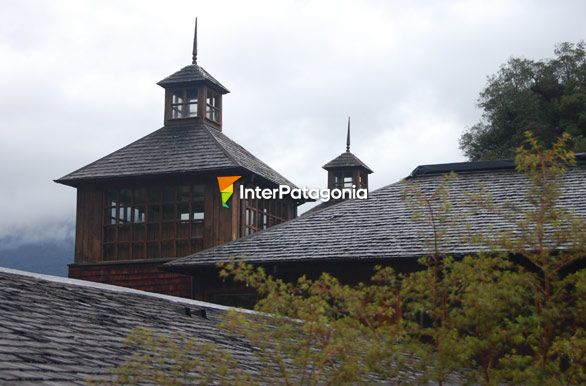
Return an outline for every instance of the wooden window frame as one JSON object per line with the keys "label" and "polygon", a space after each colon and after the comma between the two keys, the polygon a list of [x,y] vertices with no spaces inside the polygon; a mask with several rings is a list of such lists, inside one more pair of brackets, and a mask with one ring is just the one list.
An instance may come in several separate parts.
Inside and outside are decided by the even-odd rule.
{"label": "wooden window frame", "polygon": [[[199,116],[198,111],[199,95],[199,91],[197,87],[188,87],[184,88],[176,89],[171,90],[170,105],[170,110],[169,119],[173,120],[182,119],[196,118]],[[195,91],[195,102],[190,102],[187,97],[188,91]],[[181,94],[182,102],[175,102],[174,100],[175,96]],[[195,105],[194,115],[190,115],[190,106]],[[174,115],[177,113],[177,116]]]}
{"label": "wooden window frame", "polygon": [[266,229],[286,221],[292,218],[291,204],[282,200],[248,199],[243,200],[243,219],[242,223],[243,227],[243,236],[248,236],[258,231]]}
{"label": "wooden window frame", "polygon": [[[341,189],[351,189],[353,184],[354,184],[354,173],[351,171],[340,171],[334,173],[334,180],[333,182],[334,188]],[[349,177],[350,181],[346,181]],[[341,184],[339,181],[341,178]],[[346,184],[349,182],[349,185]]]}
{"label": "wooden window frame", "polygon": [[[205,115],[206,119],[219,124],[221,123],[221,94],[217,92],[207,88],[206,102],[206,106]],[[210,100],[214,101],[210,105]]]}
{"label": "wooden window frame", "polygon": [[[102,209],[105,214],[103,221],[104,234],[102,242],[103,248],[102,257],[104,261],[168,258],[180,257],[202,250],[204,245],[205,211],[205,201],[207,185],[203,183],[192,182],[188,184],[175,184],[114,187],[106,189],[105,199]],[[120,193],[124,190],[130,190],[130,202],[122,202]],[[130,217],[127,222],[126,216],[120,217],[120,210],[125,210],[130,207]],[[187,206],[188,219],[181,219],[178,214]],[[180,187],[188,187],[188,195],[182,198],[179,193]],[[165,218],[164,207],[171,208],[171,217]],[[171,197],[165,197],[165,188],[170,188]],[[143,195],[138,201],[136,192],[143,190]],[[151,192],[158,192],[158,200],[151,197]],[[121,234],[128,235],[121,240]],[[140,220],[136,222],[138,213]]]}

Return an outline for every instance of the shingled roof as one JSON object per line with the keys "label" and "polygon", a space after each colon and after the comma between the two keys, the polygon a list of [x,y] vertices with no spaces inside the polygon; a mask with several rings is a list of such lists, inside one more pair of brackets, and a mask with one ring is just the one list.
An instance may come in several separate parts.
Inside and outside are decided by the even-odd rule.
{"label": "shingled roof", "polygon": [[[366,200],[348,200],[305,215],[246,237],[166,263],[165,267],[170,270],[181,271],[206,265],[211,265],[234,258],[256,263],[303,261],[353,261],[371,259],[414,259],[429,253],[425,241],[432,236],[431,226],[412,220],[412,212],[402,198],[406,182],[398,182],[372,192]],[[448,182],[453,214],[466,214],[467,221],[455,220],[448,226],[440,247],[443,252],[459,255],[487,250],[486,246],[471,244],[467,236],[485,232],[512,229],[513,222],[495,214],[469,206],[469,193],[477,193],[483,188],[486,195],[493,198],[498,203],[521,209],[527,207],[525,195],[529,183],[527,177],[514,170],[510,161],[507,168],[498,167],[493,169],[484,167],[476,169],[471,165],[448,164],[443,167],[428,165],[426,174],[421,169],[409,179],[409,183],[424,192],[430,192],[444,181],[444,173],[452,170],[458,172],[457,178]],[[562,195],[559,202],[566,208],[586,219],[586,166],[582,155],[579,165],[569,170],[562,178]]]}
{"label": "shingled roof", "polygon": [[180,125],[172,125],[166,126],[102,158],[55,181],[72,187],[81,181],[99,179],[190,172],[208,172],[226,169],[244,169],[257,175],[277,185],[287,185],[294,187],[295,185],[221,132],[217,129],[202,123],[192,123]]}
{"label": "shingled roof", "polygon": [[[250,345],[239,338],[227,335],[218,325],[220,317],[227,307],[187,299],[149,293],[120,287],[30,273],[0,268],[0,384],[11,384],[21,382],[52,384],[85,384],[88,379],[110,379],[110,368],[123,363],[131,351],[122,341],[133,327],[140,326],[163,332],[181,333],[207,341],[213,341],[229,351],[240,364],[254,373],[259,373],[259,361]],[[186,316],[185,307],[193,311],[191,316]],[[201,310],[205,310],[205,317],[201,317]]]}
{"label": "shingled roof", "polygon": [[346,151],[334,159],[323,166],[323,169],[328,170],[339,168],[345,168],[358,167],[363,169],[369,174],[373,172],[368,166],[352,153],[348,151]]}
{"label": "shingled roof", "polygon": [[166,88],[187,83],[202,82],[206,82],[216,87],[224,94],[230,92],[224,86],[200,66],[196,64],[192,64],[185,67],[162,80],[157,83],[159,85]]}

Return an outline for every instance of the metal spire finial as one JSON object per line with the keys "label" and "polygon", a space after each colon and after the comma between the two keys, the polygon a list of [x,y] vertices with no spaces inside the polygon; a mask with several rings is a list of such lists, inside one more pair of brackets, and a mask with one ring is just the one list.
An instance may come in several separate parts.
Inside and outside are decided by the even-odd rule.
{"label": "metal spire finial", "polygon": [[348,117],[348,123],[347,134],[346,151],[349,152],[350,152],[350,117]]}
{"label": "metal spire finial", "polygon": [[195,25],[194,40],[193,45],[192,60],[192,64],[197,64],[197,16],[195,19]]}

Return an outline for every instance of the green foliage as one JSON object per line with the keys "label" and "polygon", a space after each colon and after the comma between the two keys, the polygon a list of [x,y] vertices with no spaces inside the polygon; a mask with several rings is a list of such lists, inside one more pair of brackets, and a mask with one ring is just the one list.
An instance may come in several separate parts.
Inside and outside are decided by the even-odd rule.
{"label": "green foliage", "polygon": [[235,261],[221,265],[221,276],[255,288],[260,298],[253,314],[233,311],[226,314],[221,327],[231,336],[250,343],[262,372],[252,376],[218,346],[182,337],[140,333],[131,336],[129,342],[140,348],[116,373],[118,382],[134,384],[141,380],[172,385],[190,377],[188,383],[282,383],[287,385],[358,384],[389,380],[399,383],[469,383],[491,385],[510,383],[537,385],[586,384],[586,270],[582,267],[586,254],[586,226],[583,220],[559,206],[561,188],[559,179],[575,161],[573,153],[567,150],[569,136],[564,134],[547,149],[531,134],[527,132],[524,145],[517,149],[516,169],[527,175],[526,209],[504,210],[481,191],[470,194],[470,206],[500,215],[505,211],[511,227],[506,231],[487,230],[473,237],[488,252],[457,259],[445,254],[442,239],[451,225],[462,229],[463,216],[450,203],[450,184],[458,176],[448,175],[436,188],[406,184],[403,199],[426,235],[421,235],[429,253],[419,261],[423,269],[401,276],[388,267],[378,267],[369,283],[349,286],[326,273],[314,281],[303,277],[292,283],[267,275],[263,268]]}
{"label": "green foliage", "polygon": [[573,136],[571,147],[576,151],[586,151],[586,47],[584,41],[576,44],[568,43],[560,43],[554,51],[555,57],[547,60],[534,60],[511,58],[497,73],[489,78],[486,87],[480,94],[478,105],[484,111],[482,121],[467,129],[460,139],[460,147],[470,160],[487,159],[510,158],[515,155],[515,149],[524,142],[524,131],[531,131],[542,141],[548,145],[553,144],[558,136],[565,132]]}
{"label": "green foliage", "polygon": [[383,374],[386,379],[397,376],[397,364],[403,360],[395,349],[399,336],[397,327],[398,291],[399,285],[395,274],[391,268],[378,269],[373,279],[376,284],[351,286],[341,284],[337,279],[326,273],[315,281],[302,277],[292,284],[267,275],[262,268],[254,268],[248,264],[232,262],[222,265],[222,276],[231,277],[257,289],[261,299],[255,307],[257,315],[244,315],[237,312],[230,314],[225,324],[230,332],[235,333],[249,341],[255,346],[260,347],[264,363],[276,364],[279,371],[279,377],[287,384],[309,385],[354,383],[366,379],[372,374]]}

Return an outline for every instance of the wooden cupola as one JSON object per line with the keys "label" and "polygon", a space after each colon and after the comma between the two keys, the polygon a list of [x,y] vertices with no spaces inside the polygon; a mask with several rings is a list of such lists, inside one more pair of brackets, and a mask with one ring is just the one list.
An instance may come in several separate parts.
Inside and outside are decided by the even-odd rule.
{"label": "wooden cupola", "polygon": [[196,17],[192,59],[192,64],[185,67],[157,83],[165,89],[165,101],[164,122],[166,126],[178,123],[193,121],[203,122],[220,130],[222,126],[222,95],[230,92],[225,87],[205,70],[197,64],[197,19]]}
{"label": "wooden cupola", "polygon": [[357,189],[362,188],[368,189],[368,177],[373,171],[356,156],[350,152],[350,116],[348,122],[346,145],[346,151],[322,167],[328,171],[328,188],[332,189],[336,188],[341,189],[350,189],[354,187]]}

